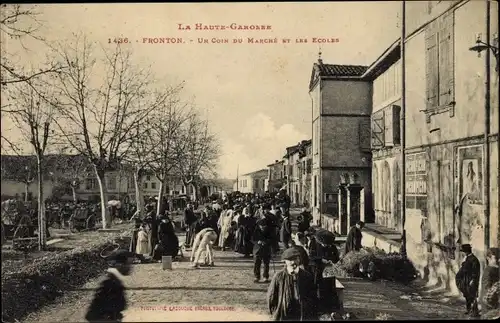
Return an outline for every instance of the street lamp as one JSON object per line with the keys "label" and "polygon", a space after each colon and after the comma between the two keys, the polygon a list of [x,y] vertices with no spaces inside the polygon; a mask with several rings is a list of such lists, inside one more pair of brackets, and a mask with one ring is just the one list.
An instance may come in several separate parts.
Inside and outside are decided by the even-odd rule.
{"label": "street lamp", "polygon": [[481,38],[481,34],[477,34],[476,45],[469,48],[470,51],[474,51],[478,53],[478,57],[481,57],[481,52],[490,48],[493,54],[496,59],[496,67],[495,69],[498,73],[499,69],[498,61],[499,57],[498,38],[498,34],[493,35],[493,44],[489,44],[482,41]]}

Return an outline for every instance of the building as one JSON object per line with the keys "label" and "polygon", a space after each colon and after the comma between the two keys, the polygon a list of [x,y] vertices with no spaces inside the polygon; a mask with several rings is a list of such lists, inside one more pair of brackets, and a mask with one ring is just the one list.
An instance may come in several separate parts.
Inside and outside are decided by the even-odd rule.
{"label": "building", "polygon": [[267,165],[268,169],[268,178],[266,182],[267,184],[265,191],[274,192],[278,192],[286,183],[284,164],[284,160],[275,160],[275,162],[271,164]]}
{"label": "building", "polygon": [[234,182],[233,189],[234,191],[238,191],[242,193],[250,193],[265,194],[265,183],[269,173],[268,169],[262,169],[257,171],[238,176],[240,177]]}
{"label": "building", "polygon": [[311,173],[312,175],[312,140],[306,140],[308,141],[303,141],[299,151],[299,189],[299,205],[310,205],[312,191]]}
{"label": "building", "polygon": [[401,49],[399,39],[385,51],[369,68],[363,77],[373,81],[372,113],[371,120],[372,173],[372,201],[375,217],[374,222],[382,226],[402,232],[401,203],[401,144],[400,127],[401,95],[401,62],[400,57]]}
{"label": "building", "polygon": [[[475,44],[477,34],[486,35],[486,15],[490,16],[491,40],[495,34],[498,48],[498,2],[490,1],[491,10],[487,13],[487,1],[429,1],[429,2],[407,2],[406,81],[406,170],[406,213],[407,249],[410,257],[423,271],[427,267],[431,281],[442,281],[454,288],[454,275],[461,261],[456,242],[470,243],[479,259],[484,260],[484,253],[487,247],[498,247],[498,152],[499,107],[498,94],[498,59],[491,55],[490,62],[491,68],[487,70],[484,52],[482,58],[468,49]],[[490,73],[491,81],[490,87],[489,144],[485,145],[485,114],[486,73]],[[460,209],[461,218],[453,211],[457,205]]]}
{"label": "building", "polygon": [[296,145],[286,148],[286,153],[283,157],[283,163],[285,170],[287,192],[291,199],[292,205],[299,206],[303,206],[305,202],[309,202],[311,194],[310,176],[312,171],[312,140],[303,140]]}
{"label": "building", "polygon": [[[430,284],[438,283],[456,293],[454,278],[462,260],[458,248],[461,243],[470,243],[483,266],[486,248],[498,246],[499,225],[498,220],[498,154],[499,104],[497,59],[491,54],[489,71],[484,56],[478,58],[477,53],[469,50],[479,33],[486,34],[487,1],[429,1],[424,2],[406,2],[405,81],[405,181],[404,186],[401,177],[402,171],[400,126],[402,66],[400,57],[401,41],[397,40],[368,69],[362,77],[373,82],[373,103],[372,108],[373,200],[376,223],[400,231],[404,227],[406,234],[406,249],[408,256]],[[498,47],[498,2],[490,2],[491,38]],[[488,105],[485,96],[486,73],[490,73],[490,99]],[[485,136],[487,106],[491,107],[489,114],[489,134]],[[402,194],[405,198],[405,218],[401,218]],[[400,245],[390,241],[386,244],[379,241],[378,246]],[[489,138],[486,146],[485,137]]]}
{"label": "building", "polygon": [[372,87],[371,83],[360,78],[367,70],[367,66],[338,65],[326,64],[320,59],[313,66],[308,90],[312,100],[312,125],[313,129],[312,146],[312,190],[311,205],[314,221],[320,223],[322,216],[336,217],[338,212],[337,207],[337,196],[339,183],[343,174],[356,174],[364,189],[365,209],[360,211],[369,219],[371,210],[370,200],[371,194],[370,116],[372,107]]}

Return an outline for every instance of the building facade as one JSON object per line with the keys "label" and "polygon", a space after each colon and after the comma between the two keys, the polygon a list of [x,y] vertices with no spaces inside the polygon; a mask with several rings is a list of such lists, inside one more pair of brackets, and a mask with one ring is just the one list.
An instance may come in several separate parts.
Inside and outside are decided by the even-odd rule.
{"label": "building facade", "polygon": [[234,191],[238,191],[242,193],[250,193],[265,194],[265,183],[268,178],[269,173],[269,169],[262,169],[257,171],[238,176],[240,177],[234,182],[233,189]]}
{"label": "building facade", "polygon": [[319,223],[323,214],[338,217],[338,200],[337,195],[342,174],[357,174],[364,193],[365,207],[361,212],[369,218],[371,210],[371,163],[370,140],[370,119],[372,103],[372,84],[360,78],[366,71],[368,67],[362,66],[324,64],[320,58],[313,66],[309,87],[309,93],[312,100],[312,125],[313,129],[312,146],[312,188],[311,205],[314,221]]}
{"label": "building facade", "polygon": [[[490,69],[486,68],[485,54],[479,59],[477,53],[468,49],[475,44],[477,34],[486,35],[486,15],[490,16],[492,44],[496,34],[496,46],[498,46],[498,2],[490,1],[491,9],[487,12],[487,1],[433,1],[429,2],[407,2],[406,71],[406,159],[405,176],[407,249],[411,260],[423,269],[428,268],[431,280],[440,280],[454,288],[453,278],[461,262],[456,242],[471,244],[476,255],[483,261],[486,248],[498,246],[498,134],[499,124],[498,77],[497,60],[491,54]],[[485,112],[486,73],[491,76],[489,114]],[[490,122],[488,136],[484,135],[488,118]]]}
{"label": "building facade", "polygon": [[312,169],[312,140],[304,141],[299,151],[299,204],[304,206],[308,206],[310,205],[312,190],[312,183],[311,179]]}
{"label": "building facade", "polygon": [[284,160],[275,160],[275,162],[271,164],[267,165],[268,169],[268,177],[267,182],[266,180],[267,185],[265,190],[271,192],[277,192],[286,184],[284,164]]}

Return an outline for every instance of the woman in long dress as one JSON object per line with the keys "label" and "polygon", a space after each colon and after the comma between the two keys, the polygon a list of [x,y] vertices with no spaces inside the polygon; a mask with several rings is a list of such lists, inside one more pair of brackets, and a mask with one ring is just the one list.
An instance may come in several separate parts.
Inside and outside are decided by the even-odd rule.
{"label": "woman in long dress", "polygon": [[137,239],[136,254],[143,255],[148,255],[150,254],[149,245],[148,233],[146,231],[145,227],[141,225],[141,226],[137,234]]}
{"label": "woman in long dress", "polygon": [[230,231],[233,214],[232,210],[225,206],[224,205],[224,209],[221,214],[219,219],[220,227],[219,247],[225,250],[225,248],[227,244],[227,240],[229,236],[229,231]]}

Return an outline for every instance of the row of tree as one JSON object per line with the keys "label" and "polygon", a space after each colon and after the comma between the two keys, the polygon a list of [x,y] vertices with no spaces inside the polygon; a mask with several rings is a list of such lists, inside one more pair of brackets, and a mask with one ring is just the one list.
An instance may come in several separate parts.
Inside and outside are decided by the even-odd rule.
{"label": "row of tree", "polygon": [[[2,46],[1,64],[2,70],[2,119],[6,114],[23,135],[19,139],[30,144],[36,157],[38,193],[39,232],[45,232],[43,176],[48,170],[44,169],[48,151],[77,154],[84,157],[85,164],[90,165],[97,179],[100,193],[103,228],[109,228],[111,224],[107,203],[106,172],[128,165],[133,171],[135,180],[137,208],[142,211],[141,180],[146,171],[152,172],[160,182],[159,201],[164,194],[165,188],[173,174],[181,178],[185,185],[196,185],[198,179],[214,171],[219,155],[219,145],[216,136],[210,131],[208,123],[193,106],[181,98],[184,82],[173,86],[156,79],[153,69],[134,63],[132,53],[118,45],[110,49],[97,46],[83,34],[74,34],[72,40],[59,43],[49,43],[38,37],[28,23],[20,24],[23,18],[34,20],[37,13],[20,5],[2,5],[1,27],[2,37],[9,37],[11,41],[28,37],[43,41],[47,46],[49,54],[46,68],[30,71],[27,64],[14,65],[11,54]],[[2,143],[17,152],[20,143],[2,134]],[[76,163],[64,166],[74,174],[81,174]],[[43,249],[45,238],[40,234],[40,244]]]}

